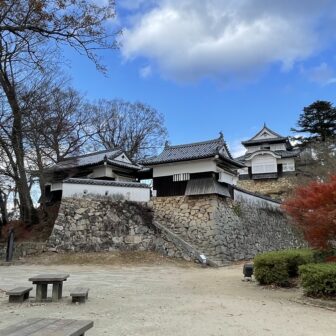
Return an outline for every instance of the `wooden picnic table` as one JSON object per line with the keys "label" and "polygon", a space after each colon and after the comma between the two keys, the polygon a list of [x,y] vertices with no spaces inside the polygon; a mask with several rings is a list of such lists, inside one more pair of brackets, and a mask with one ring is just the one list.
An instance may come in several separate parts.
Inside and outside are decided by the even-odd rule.
{"label": "wooden picnic table", "polygon": [[28,280],[33,282],[31,283],[36,284],[36,302],[40,302],[47,299],[48,284],[52,284],[53,285],[52,294],[52,301],[57,301],[62,298],[62,296],[63,282],[66,281],[69,276],[69,274],[42,274],[29,278]]}
{"label": "wooden picnic table", "polygon": [[18,323],[0,331],[0,336],[83,336],[87,330],[93,327],[93,321],[81,320],[55,319],[32,318]]}

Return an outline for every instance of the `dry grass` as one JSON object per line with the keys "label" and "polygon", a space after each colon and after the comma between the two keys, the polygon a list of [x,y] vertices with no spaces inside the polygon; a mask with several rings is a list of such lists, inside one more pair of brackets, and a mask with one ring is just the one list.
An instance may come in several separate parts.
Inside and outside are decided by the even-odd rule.
{"label": "dry grass", "polygon": [[39,222],[29,227],[25,223],[20,220],[12,220],[4,227],[2,229],[0,240],[0,242],[5,242],[11,229],[14,228],[15,238],[16,242],[29,241],[33,241],[42,242],[48,239],[51,233],[56,219],[59,211],[60,204],[59,202],[49,207],[48,206],[46,214],[42,213],[40,209],[37,209],[38,216],[39,218]]}
{"label": "dry grass", "polygon": [[67,253],[59,253],[49,252],[24,259],[25,263],[45,265],[100,265],[123,266],[147,266],[166,265],[170,265],[187,268],[197,267],[197,264],[180,259],[166,257],[154,252],[142,251],[118,251],[114,252],[102,252],[80,253],[69,252]]}

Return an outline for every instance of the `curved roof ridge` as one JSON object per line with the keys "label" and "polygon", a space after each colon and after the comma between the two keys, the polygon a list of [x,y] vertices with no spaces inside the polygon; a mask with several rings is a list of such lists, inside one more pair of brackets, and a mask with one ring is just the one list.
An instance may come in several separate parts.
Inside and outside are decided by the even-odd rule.
{"label": "curved roof ridge", "polygon": [[221,133],[219,138],[209,140],[200,142],[196,142],[188,144],[184,144],[173,146],[166,146],[160,154],[154,157],[145,159],[141,163],[144,165],[150,165],[168,163],[193,160],[210,158],[214,158],[218,155],[229,162],[237,165],[238,163],[234,161],[222,134]]}

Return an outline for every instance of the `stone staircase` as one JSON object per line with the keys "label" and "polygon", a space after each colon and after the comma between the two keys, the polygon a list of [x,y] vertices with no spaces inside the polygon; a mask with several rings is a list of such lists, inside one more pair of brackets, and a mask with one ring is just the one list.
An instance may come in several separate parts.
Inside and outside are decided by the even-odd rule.
{"label": "stone staircase", "polygon": [[181,232],[172,226],[169,227],[161,224],[154,220],[153,224],[160,233],[166,235],[169,241],[173,242],[177,249],[182,250],[183,253],[193,259],[202,262],[202,255],[205,255],[207,265],[214,267],[224,266],[220,260],[215,260],[199,250],[193,245],[183,237],[181,236]]}
{"label": "stone staircase", "polygon": [[152,207],[155,221],[158,222],[179,238],[194,248],[198,253],[206,256],[206,258],[218,266],[222,266],[227,265],[233,259],[226,245],[226,237],[222,225],[218,225],[218,210],[221,205],[220,202],[224,202],[223,208],[228,206],[225,201],[219,200],[218,197],[212,195],[204,197],[170,197],[154,198],[150,206]]}

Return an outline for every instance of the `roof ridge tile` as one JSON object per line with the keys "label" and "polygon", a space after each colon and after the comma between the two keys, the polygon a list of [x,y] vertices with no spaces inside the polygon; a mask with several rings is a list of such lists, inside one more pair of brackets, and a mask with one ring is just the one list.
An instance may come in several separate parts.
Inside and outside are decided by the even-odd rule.
{"label": "roof ridge tile", "polygon": [[123,152],[123,150],[121,149],[108,149],[104,150],[88,153],[80,155],[67,157],[57,162],[57,163],[62,162],[69,160],[73,160],[79,158],[83,158],[96,155],[102,154],[110,152]]}
{"label": "roof ridge tile", "polygon": [[216,142],[224,144],[224,140],[221,138],[215,138],[217,139],[213,139],[199,142],[195,142],[186,144],[176,145],[170,145],[164,149],[171,149],[176,148],[189,147],[201,145],[206,144],[216,143]]}

